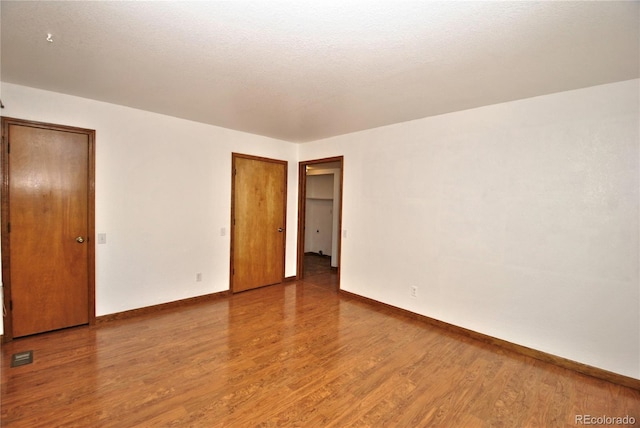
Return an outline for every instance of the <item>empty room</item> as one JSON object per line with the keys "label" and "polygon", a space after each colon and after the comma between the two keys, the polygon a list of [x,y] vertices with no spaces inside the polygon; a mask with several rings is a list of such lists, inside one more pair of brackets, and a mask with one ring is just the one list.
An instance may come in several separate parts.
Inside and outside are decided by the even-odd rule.
{"label": "empty room", "polygon": [[0,425],[4,427],[235,427],[258,426],[343,427],[540,427],[640,425],[640,2],[436,1],[0,1],[1,239],[2,287]]}

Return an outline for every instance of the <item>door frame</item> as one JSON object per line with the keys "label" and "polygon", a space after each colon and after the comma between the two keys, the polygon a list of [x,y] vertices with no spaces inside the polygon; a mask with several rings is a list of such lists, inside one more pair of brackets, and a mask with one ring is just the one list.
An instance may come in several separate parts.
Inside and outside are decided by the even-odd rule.
{"label": "door frame", "polygon": [[95,301],[95,244],[94,240],[95,230],[95,130],[6,117],[1,117],[2,132],[1,155],[2,179],[1,193],[0,232],[0,241],[2,256],[3,306],[3,343],[13,340],[13,326],[11,298],[10,242],[8,226],[10,222],[9,212],[9,126],[14,125],[81,134],[86,135],[88,140],[88,167],[87,188],[88,192],[87,211],[87,220],[88,232],[87,241],[88,311],[89,325],[95,325],[96,320]]}
{"label": "door frame", "polygon": [[232,152],[231,185],[231,207],[230,230],[230,257],[229,280],[229,289],[231,293],[237,293],[234,289],[234,256],[235,234],[235,187],[236,159],[240,158],[265,162],[280,164],[284,166],[285,172],[284,177],[283,208],[283,221],[284,225],[283,232],[283,241],[281,282],[285,281],[286,261],[286,246],[287,204],[288,170],[288,161],[263,157]]}
{"label": "door frame", "polygon": [[296,280],[302,280],[304,276],[305,233],[306,213],[306,200],[307,166],[312,165],[335,162],[340,162],[340,172],[339,176],[340,182],[340,195],[339,200],[340,202],[338,220],[338,243],[337,247],[338,255],[338,265],[337,269],[338,279],[338,289],[340,289],[341,268],[342,264],[341,258],[342,236],[342,217],[344,196],[343,195],[344,165],[344,156],[332,157],[299,162],[298,181],[299,188],[298,195],[298,219],[297,242],[297,259]]}

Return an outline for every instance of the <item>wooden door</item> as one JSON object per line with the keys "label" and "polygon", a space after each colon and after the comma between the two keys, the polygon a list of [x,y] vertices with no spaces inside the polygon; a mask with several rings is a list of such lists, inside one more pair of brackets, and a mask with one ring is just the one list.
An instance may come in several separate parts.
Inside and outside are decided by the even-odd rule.
{"label": "wooden door", "polygon": [[241,155],[233,153],[231,261],[231,291],[237,292],[274,284],[281,283],[284,278],[286,207],[286,182],[287,162]]}
{"label": "wooden door", "polygon": [[93,301],[94,284],[93,279],[93,155],[94,131],[36,123],[4,118],[3,123],[4,184],[3,193],[3,233],[2,245],[3,265],[3,279],[6,287],[5,302],[9,303],[9,324],[11,337],[19,337],[89,323],[95,316]]}

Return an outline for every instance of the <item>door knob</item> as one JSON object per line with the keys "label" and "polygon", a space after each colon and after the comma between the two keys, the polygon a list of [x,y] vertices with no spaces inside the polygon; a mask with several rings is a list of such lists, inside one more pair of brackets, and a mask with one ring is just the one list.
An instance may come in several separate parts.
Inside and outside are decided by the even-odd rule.
{"label": "door knob", "polygon": [[84,238],[80,236],[79,235],[76,239],[76,242],[81,243],[85,242],[84,241]]}
{"label": "door knob", "polygon": [[278,232],[283,232],[284,230],[284,229],[280,227],[279,229],[278,227]]}

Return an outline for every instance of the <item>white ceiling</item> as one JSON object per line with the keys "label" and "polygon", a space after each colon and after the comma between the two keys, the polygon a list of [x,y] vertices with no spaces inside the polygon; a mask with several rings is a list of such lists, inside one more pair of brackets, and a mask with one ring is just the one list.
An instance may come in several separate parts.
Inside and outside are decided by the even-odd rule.
{"label": "white ceiling", "polygon": [[[103,1],[56,2],[1,1],[1,81],[109,102],[295,142],[304,142],[408,120],[517,99],[639,77],[640,2],[536,2],[318,1],[281,1],[137,2]],[[50,32],[54,43],[45,40]]]}

